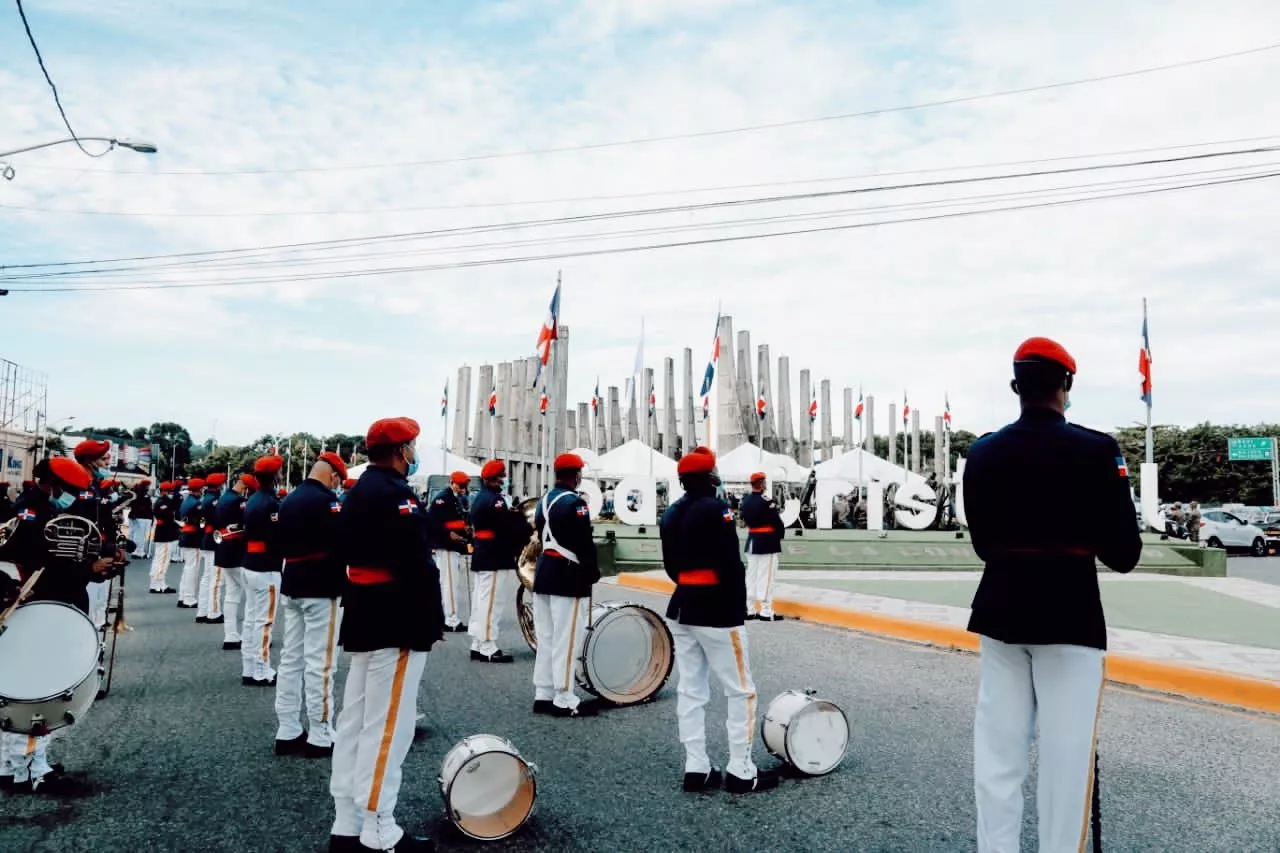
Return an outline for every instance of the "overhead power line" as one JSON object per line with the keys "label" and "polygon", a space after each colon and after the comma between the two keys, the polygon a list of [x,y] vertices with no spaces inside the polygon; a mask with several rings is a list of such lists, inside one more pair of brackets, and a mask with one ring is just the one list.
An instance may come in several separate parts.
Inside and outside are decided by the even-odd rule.
{"label": "overhead power line", "polygon": [[79,149],[88,156],[95,158],[103,156],[111,149],[95,154],[85,149],[80,139],[72,127],[61,103],[58,91],[47,69],[23,8],[22,0],[16,0],[17,8],[29,41],[37,60],[42,73],[52,92],[56,107],[68,132]]}
{"label": "overhead power line", "polygon": [[[159,260],[206,258],[277,251],[325,251],[349,247],[449,235],[480,233],[655,215],[774,203],[818,200],[852,195],[961,185],[1198,161],[1227,157],[1280,152],[1280,145],[1157,158],[990,175],[796,193],[604,212],[538,219],[386,234],[222,249],[121,257],[105,259],[46,262],[0,265],[0,274],[15,270],[94,265]],[[13,275],[4,275],[0,280],[13,280]]]}
{"label": "overhead power line", "polygon": [[846,231],[903,224],[935,221],[991,214],[1060,207],[1090,202],[1148,195],[1190,189],[1241,183],[1280,177],[1280,170],[1266,173],[1151,189],[1126,191],[1090,197],[878,221],[853,223],[750,234],[553,253],[462,261],[440,264],[357,270],[246,279],[242,278],[191,282],[131,283],[96,285],[71,285],[37,288],[9,287],[10,292],[50,293],[258,287],[262,285],[342,280],[403,273],[419,273],[588,257],[760,240],[803,235]]}
{"label": "overhead power line", "polygon": [[1081,86],[1157,73],[1258,54],[1280,49],[1280,42],[1255,47],[1171,63],[1057,82],[867,110],[733,127],[546,148],[461,155],[411,161],[311,167],[230,169],[220,170],[117,170],[110,174],[215,176],[313,173],[418,167],[563,153],[579,152],[732,135],[879,116]]}

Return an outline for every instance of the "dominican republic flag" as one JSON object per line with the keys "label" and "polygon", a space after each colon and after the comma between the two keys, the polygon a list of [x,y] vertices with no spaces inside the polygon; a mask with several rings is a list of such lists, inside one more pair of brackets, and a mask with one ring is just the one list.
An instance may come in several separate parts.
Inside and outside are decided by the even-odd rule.
{"label": "dominican republic flag", "polygon": [[910,408],[908,402],[907,394],[904,390],[904,397],[903,412],[902,414],[904,426],[907,424],[910,412]]}
{"label": "dominican republic flag", "polygon": [[598,416],[599,412],[600,399],[599,388],[599,381],[598,378],[596,383],[591,404],[593,414]]}
{"label": "dominican republic flag", "polygon": [[815,422],[818,412],[818,402],[815,395],[811,400],[811,402],[808,408],[808,415],[811,423]]}
{"label": "dominican republic flag", "polygon": [[705,422],[709,418],[709,397],[704,396],[702,403],[702,417]]}
{"label": "dominican republic flag", "polygon": [[552,342],[558,338],[558,321],[560,302],[561,286],[559,279],[549,307],[548,314],[539,333],[536,346],[539,359],[533,383],[533,388],[537,386],[542,369],[548,364],[551,352]]}
{"label": "dominican republic flag", "polygon": [[767,404],[762,394],[758,397],[756,405],[758,416],[762,422],[766,418],[767,412]]}
{"label": "dominican republic flag", "polygon": [[721,318],[718,312],[716,323],[716,328],[711,358],[705,371],[700,393],[704,398],[708,396],[711,391],[720,352],[719,327]]}
{"label": "dominican republic flag", "polygon": [[1139,355],[1139,370],[1141,378],[1141,398],[1149,409],[1152,404],[1152,373],[1151,369],[1152,361],[1151,350],[1149,341],[1146,305],[1144,298],[1144,312],[1142,328],[1143,345]]}
{"label": "dominican republic flag", "polygon": [[17,517],[20,521],[32,521],[36,520],[37,516],[35,512],[29,509],[24,508],[18,512]]}
{"label": "dominican republic flag", "polygon": [[655,392],[651,390],[648,403],[648,413],[649,417],[654,417],[656,413],[656,396]]}
{"label": "dominican republic flag", "polygon": [[547,410],[548,400],[546,392],[544,387],[540,395],[539,411],[542,416],[546,416]]}
{"label": "dominican republic flag", "polygon": [[944,427],[948,432],[951,430],[952,420],[949,403],[949,397],[944,394],[944,413],[943,417],[944,423]]}
{"label": "dominican republic flag", "polygon": [[409,515],[418,513],[419,508],[415,500],[410,499],[406,499],[399,504],[398,508],[400,515]]}
{"label": "dominican republic flag", "polygon": [[1118,468],[1118,473],[1120,477],[1127,479],[1129,475],[1127,465],[1125,459],[1122,457],[1117,457],[1116,460]]}
{"label": "dominican republic flag", "polygon": [[339,513],[341,510],[341,503],[336,501],[330,502],[330,506],[329,508],[331,513]]}
{"label": "dominican republic flag", "polygon": [[862,420],[864,409],[864,399],[862,390],[860,386],[859,393],[859,397],[855,409],[854,416],[855,420],[860,421]]}
{"label": "dominican republic flag", "polygon": [[448,384],[447,381],[444,390],[441,404],[442,408],[441,413],[442,417],[447,417],[448,403]]}
{"label": "dominican republic flag", "polygon": [[494,387],[489,395],[488,408],[488,412],[490,416],[496,416],[497,400],[496,387]]}

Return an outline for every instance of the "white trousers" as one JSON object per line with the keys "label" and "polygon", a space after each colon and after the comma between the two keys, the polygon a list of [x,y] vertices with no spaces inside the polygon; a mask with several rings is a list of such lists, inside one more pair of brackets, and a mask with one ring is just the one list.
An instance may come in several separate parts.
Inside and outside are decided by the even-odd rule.
{"label": "white trousers", "polygon": [[708,773],[711,766],[706,747],[705,708],[710,698],[710,676],[714,675],[722,687],[727,700],[727,731],[730,759],[726,770],[738,778],[753,779],[757,773],[752,757],[757,698],[756,690],[751,676],[745,627],[717,628],[685,625],[668,621],[675,645],[675,658],[679,673],[677,708],[679,736],[686,752],[685,773]]}
{"label": "white trousers", "polygon": [[346,680],[342,708],[338,719],[330,788],[336,806],[332,835],[359,836],[363,845],[378,850],[391,850],[405,833],[395,822],[394,812],[401,781],[402,764],[414,739],[417,694],[428,654],[401,648],[349,654],[350,664]]}
{"label": "white trousers", "polygon": [[281,572],[242,571],[245,591],[245,610],[243,624],[242,657],[242,676],[262,680],[269,680],[276,675],[270,661],[270,647],[278,603],[278,592],[281,580]]}
{"label": "white trousers", "polygon": [[536,700],[553,700],[555,705],[566,708],[576,708],[581,700],[575,691],[575,665],[581,655],[590,617],[591,599],[537,594],[533,596],[534,621],[538,645],[533,674]]}
{"label": "white trousers", "polygon": [[183,604],[193,606],[198,605],[198,589],[201,552],[198,548],[180,548],[183,563],[183,567],[179,585],[179,599]]}
{"label": "white trousers", "polygon": [[509,629],[514,621],[516,586],[519,582],[516,571],[511,570],[488,572],[472,572],[474,579],[469,626],[469,632],[472,639],[471,649],[490,656],[500,650],[500,639],[505,629]]}
{"label": "white trousers", "polygon": [[748,615],[757,613],[770,618],[773,614],[773,589],[779,563],[780,554],[747,554],[746,566],[747,611]]}
{"label": "white trousers", "polygon": [[197,609],[197,615],[216,619],[222,615],[223,573],[221,568],[215,565],[215,551],[210,551],[201,550],[201,572],[198,590]]}
{"label": "white trousers", "polygon": [[469,556],[445,549],[436,549],[433,554],[433,558],[439,570],[443,610],[446,626],[455,627],[467,621],[463,614],[469,615],[471,611],[470,594],[471,590]]}
{"label": "white trousers", "polygon": [[129,519],[129,537],[137,547],[133,554],[144,558],[150,554],[151,544],[152,519]]}
{"label": "white trousers", "polygon": [[16,783],[23,783],[40,778],[52,771],[47,756],[48,736],[34,736],[18,733],[0,732],[0,776],[13,776]]}
{"label": "white trousers", "polygon": [[284,636],[278,665],[275,704],[278,726],[276,739],[289,740],[303,734],[301,715],[304,697],[308,722],[308,743],[326,748],[333,743],[334,735],[333,721],[336,717],[333,683],[336,666],[336,651],[341,612],[337,598],[296,598],[282,596],[284,615]]}
{"label": "white trousers", "polygon": [[1083,850],[1089,825],[1095,748],[1103,684],[1103,652],[1097,649],[1071,645],[1013,646],[985,636],[981,638],[981,678],[975,716],[974,764],[978,849],[980,853],[1019,853],[1023,805],[1023,785],[1029,769],[1029,750],[1037,722],[1039,726],[1039,758],[1037,796],[1040,853],[1076,853]]}
{"label": "white trousers", "polygon": [[107,581],[100,583],[87,583],[88,607],[87,614],[95,627],[100,628],[106,623],[111,581]]}
{"label": "white trousers", "polygon": [[224,642],[241,642],[241,633],[242,605],[245,599],[244,570],[239,567],[220,567],[225,592],[221,606],[221,611],[224,617]]}
{"label": "white trousers", "polygon": [[154,591],[162,591],[168,587],[167,576],[173,552],[177,551],[178,547],[176,542],[155,542],[150,575],[150,589]]}

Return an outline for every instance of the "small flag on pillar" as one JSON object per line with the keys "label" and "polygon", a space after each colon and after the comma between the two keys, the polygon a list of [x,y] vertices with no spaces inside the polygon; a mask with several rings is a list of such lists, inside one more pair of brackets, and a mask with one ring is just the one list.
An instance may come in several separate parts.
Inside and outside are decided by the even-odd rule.
{"label": "small flag on pillar", "polygon": [[944,394],[944,416],[943,414],[944,427],[947,432],[951,432],[952,419],[949,402],[949,396]]}
{"label": "small flag on pillar", "polygon": [[702,417],[705,422],[709,416],[709,397],[704,395],[702,403]]}
{"label": "small flag on pillar", "polygon": [[545,416],[547,412],[548,398],[544,387],[541,393],[540,397],[539,410],[541,415]]}
{"label": "small flag on pillar", "polygon": [[[720,351],[719,329],[721,317],[718,313],[716,323],[716,329],[713,346],[713,351],[709,362],[705,371],[700,393],[705,398],[709,396],[711,390]],[[707,405],[704,399],[704,411],[706,411]]]}
{"label": "small flag on pillar", "polygon": [[600,402],[599,385],[598,377],[597,380],[591,404],[593,415],[598,415]]}
{"label": "small flag on pillar", "polygon": [[906,392],[904,389],[904,400],[902,417],[904,426],[907,424],[910,412],[910,409]]}
{"label": "small flag on pillar", "polygon": [[1143,343],[1139,357],[1139,370],[1141,378],[1141,398],[1149,409],[1152,404],[1152,357],[1149,341],[1146,305],[1144,299],[1144,312],[1142,328]]}
{"label": "small flag on pillar", "polygon": [[811,400],[808,410],[808,416],[811,423],[815,422],[818,412],[818,402],[815,395]]}
{"label": "small flag on pillar", "polygon": [[654,417],[656,412],[656,394],[651,390],[648,403],[648,413],[649,417]]}
{"label": "small flag on pillar", "polygon": [[860,386],[859,393],[859,397],[855,409],[854,416],[855,420],[860,421],[862,420],[864,409],[864,401],[862,389]]}
{"label": "small flag on pillar", "polygon": [[488,412],[490,416],[496,416],[497,401],[496,386],[491,391],[488,403]]}
{"label": "small flag on pillar", "polygon": [[538,355],[538,361],[533,384],[536,388],[543,369],[548,363],[551,355],[552,342],[558,338],[558,319],[560,303],[561,286],[559,279],[549,307],[548,314],[541,328],[537,339],[536,348]]}
{"label": "small flag on pillar", "polygon": [[758,416],[762,422],[766,418],[767,412],[767,405],[763,395],[758,397],[756,406]]}
{"label": "small flag on pillar", "polygon": [[442,417],[447,417],[448,403],[448,383],[447,380],[445,385],[442,400],[442,409],[441,413]]}

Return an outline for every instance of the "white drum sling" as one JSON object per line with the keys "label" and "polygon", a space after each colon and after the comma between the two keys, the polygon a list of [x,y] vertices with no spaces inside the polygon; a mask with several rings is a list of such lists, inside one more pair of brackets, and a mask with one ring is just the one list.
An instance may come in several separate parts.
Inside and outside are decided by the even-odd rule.
{"label": "white drum sling", "polygon": [[789,690],[776,697],[769,705],[761,724],[761,735],[769,753],[787,763],[802,773],[815,776],[830,773],[842,762],[848,748],[849,730],[847,719],[843,711],[830,701],[816,699],[812,690],[801,691]]}

